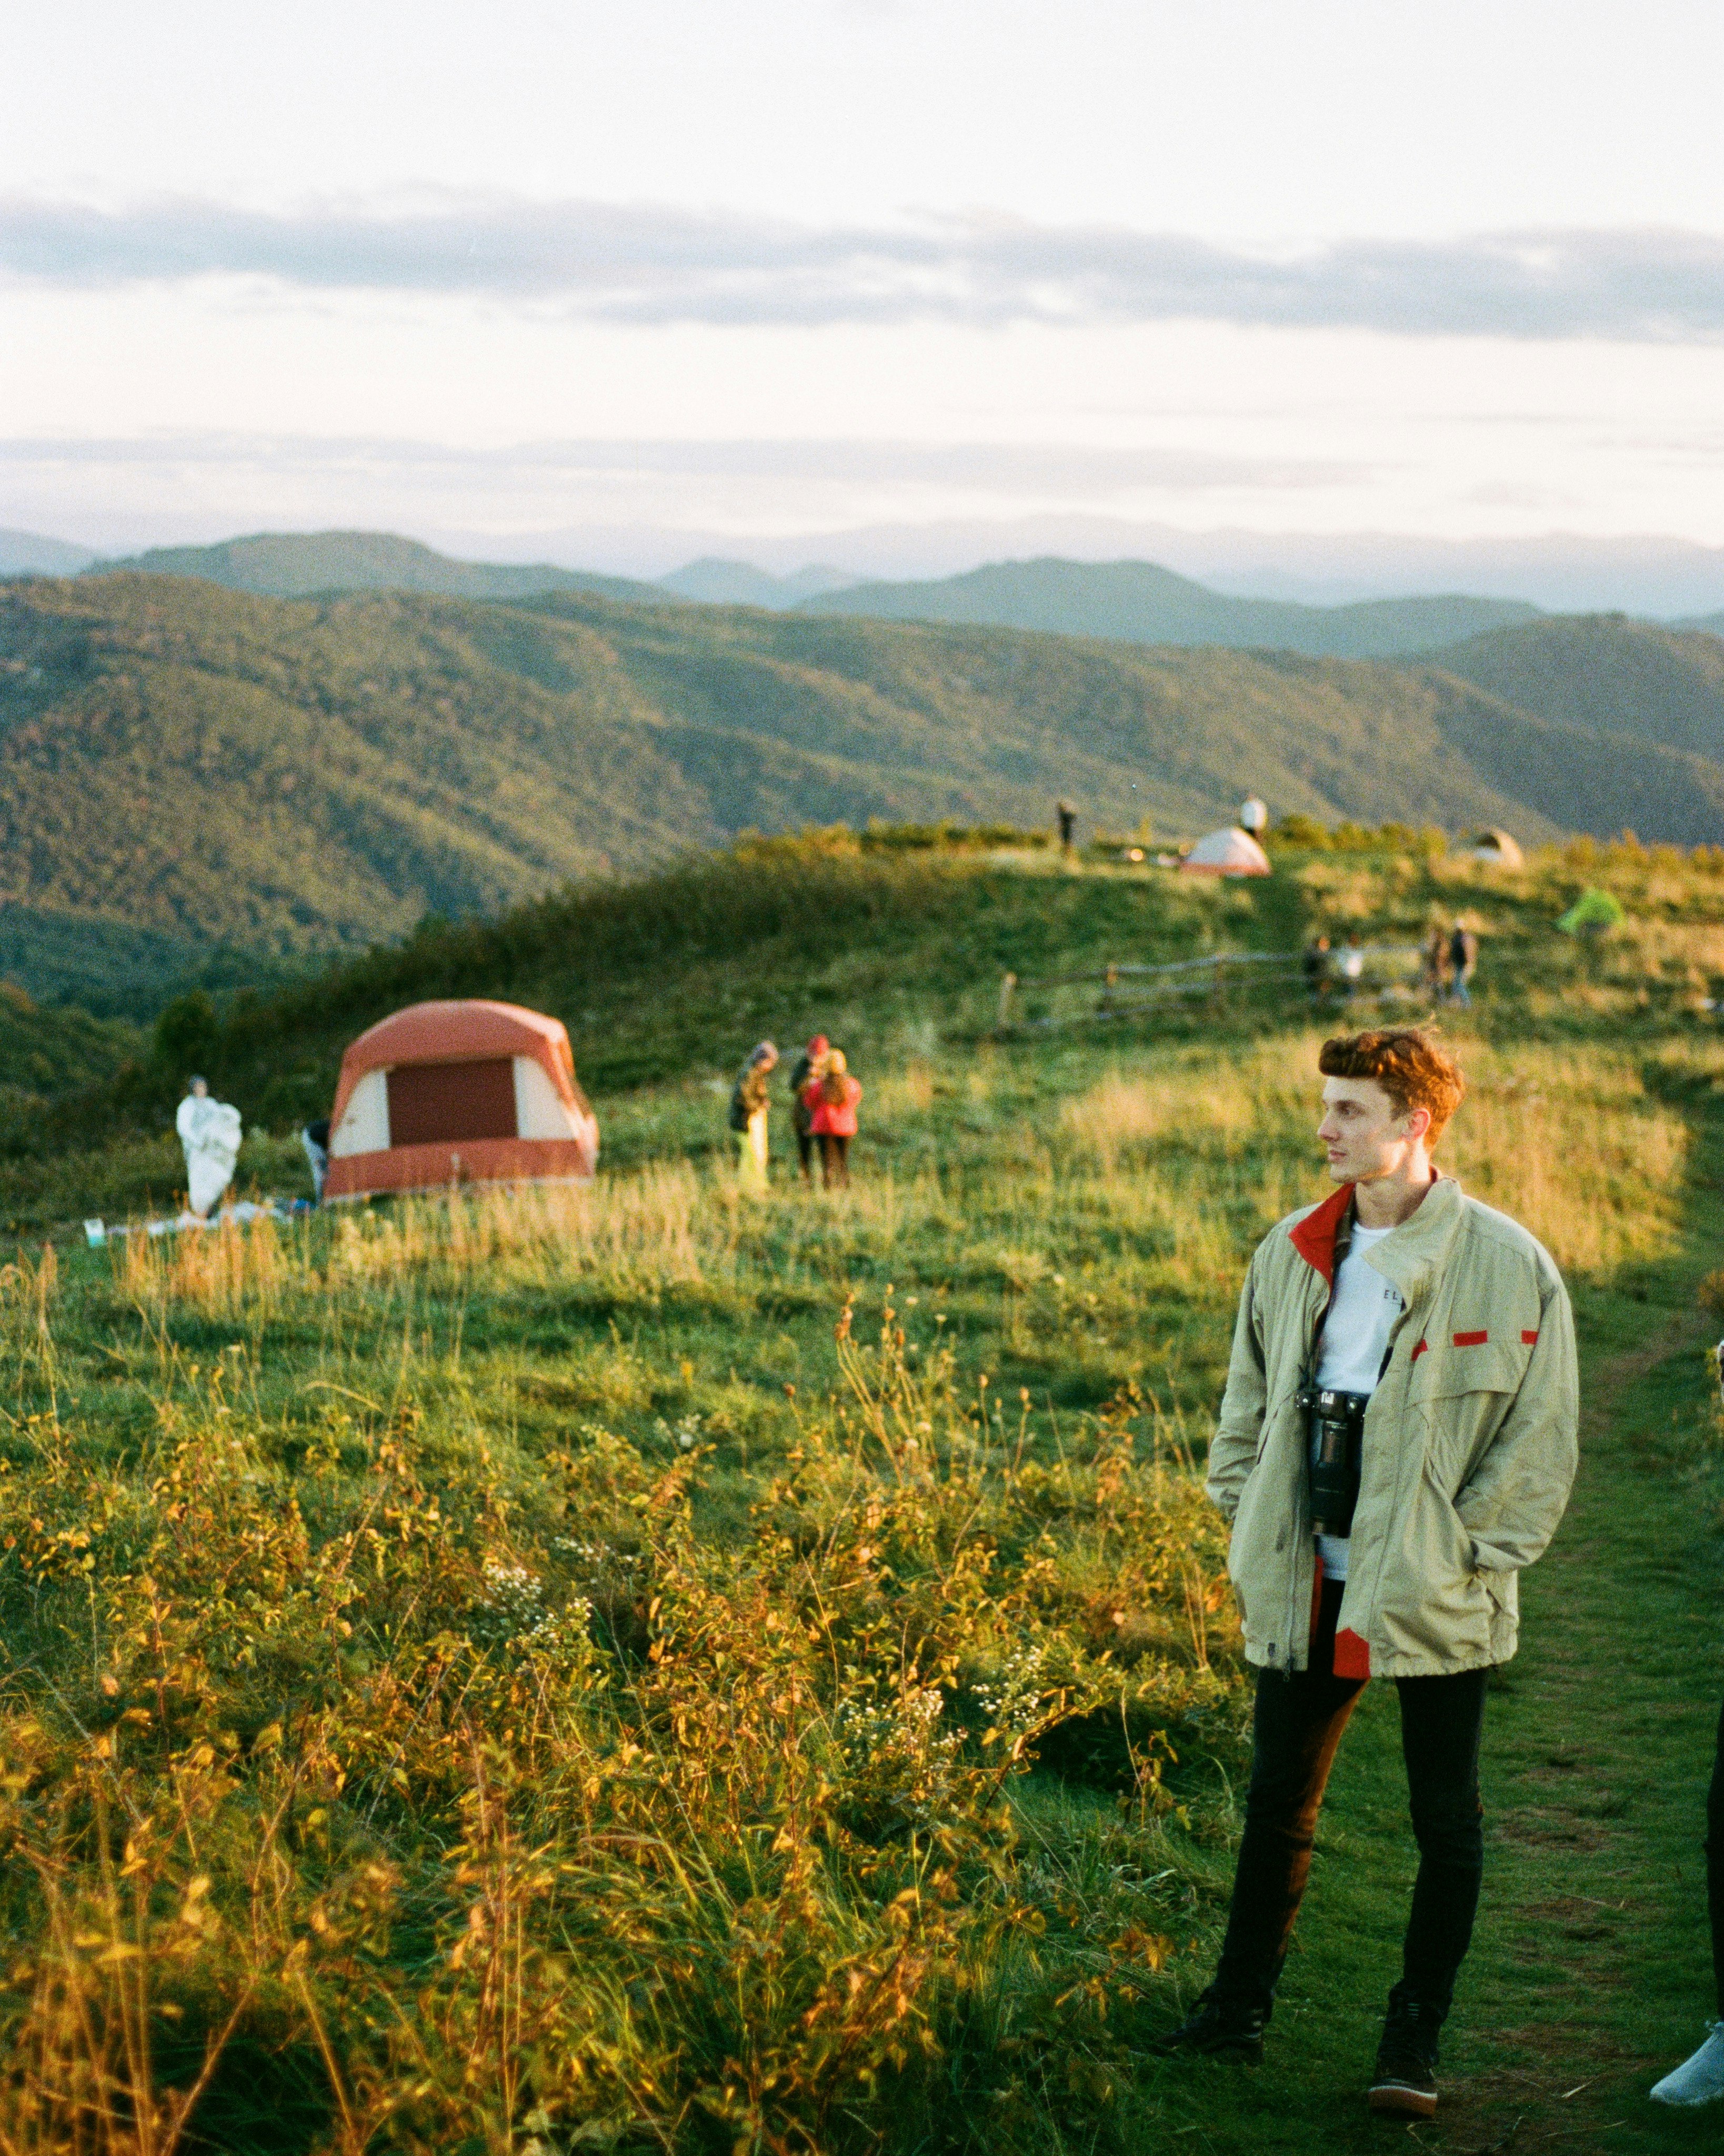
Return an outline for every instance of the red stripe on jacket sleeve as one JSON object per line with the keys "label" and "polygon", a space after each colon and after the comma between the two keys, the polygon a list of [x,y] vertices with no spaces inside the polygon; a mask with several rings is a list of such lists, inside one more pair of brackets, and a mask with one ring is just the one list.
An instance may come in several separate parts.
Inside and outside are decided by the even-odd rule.
{"label": "red stripe on jacket sleeve", "polygon": [[1485,1344],[1488,1342],[1489,1335],[1487,1330],[1455,1332],[1453,1336],[1454,1345],[1458,1348],[1469,1347]]}
{"label": "red stripe on jacket sleeve", "polygon": [[1536,1344],[1539,1337],[1539,1332],[1536,1329],[1522,1329],[1521,1336],[1522,1343],[1529,1345]]}
{"label": "red stripe on jacket sleeve", "polygon": [[1429,1344],[1425,1338],[1421,1337],[1413,1349],[1409,1360],[1409,1363],[1417,1360],[1419,1357],[1428,1351]]}

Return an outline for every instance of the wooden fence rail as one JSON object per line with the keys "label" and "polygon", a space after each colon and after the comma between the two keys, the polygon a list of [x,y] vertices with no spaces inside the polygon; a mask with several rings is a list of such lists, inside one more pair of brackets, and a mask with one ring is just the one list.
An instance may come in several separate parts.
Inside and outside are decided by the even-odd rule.
{"label": "wooden fence rail", "polygon": [[[1290,952],[1231,952],[1157,964],[1117,963],[1099,969],[1057,976],[1024,978],[1008,971],[1003,976],[999,990],[998,1026],[1002,1031],[1024,1023],[1045,1027],[1114,1017],[1157,1007],[1178,998],[1208,994],[1219,1003],[1229,975],[1235,972],[1247,978],[1272,980],[1293,968],[1302,968],[1308,954],[1303,951]],[[1021,993],[1083,985],[1100,983],[1102,992],[1095,1008],[1064,1019],[1015,1019],[1013,1012],[1013,999]],[[1357,955],[1367,966],[1390,960],[1402,965],[1420,963],[1424,953],[1415,947],[1376,945],[1359,947]],[[1115,992],[1121,980],[1152,979],[1156,984],[1147,994],[1121,996]],[[1328,978],[1333,985],[1348,985],[1337,964],[1344,952],[1328,953]]]}

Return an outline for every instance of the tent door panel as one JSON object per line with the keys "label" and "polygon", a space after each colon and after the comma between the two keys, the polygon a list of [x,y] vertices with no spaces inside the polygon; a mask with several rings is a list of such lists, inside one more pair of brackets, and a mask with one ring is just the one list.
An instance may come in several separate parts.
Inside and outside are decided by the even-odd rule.
{"label": "tent door panel", "polygon": [[515,1091],[518,1136],[525,1139],[565,1139],[579,1135],[574,1112],[562,1099],[551,1077],[541,1065],[531,1057],[518,1056],[514,1059]]}
{"label": "tent door panel", "polygon": [[514,1059],[505,1057],[480,1061],[398,1065],[387,1073],[390,1137],[394,1147],[494,1138],[515,1138],[517,1135]]}
{"label": "tent door panel", "polygon": [[332,1132],[329,1147],[332,1159],[388,1149],[391,1141],[386,1073],[381,1070],[367,1070],[354,1088],[340,1121]]}

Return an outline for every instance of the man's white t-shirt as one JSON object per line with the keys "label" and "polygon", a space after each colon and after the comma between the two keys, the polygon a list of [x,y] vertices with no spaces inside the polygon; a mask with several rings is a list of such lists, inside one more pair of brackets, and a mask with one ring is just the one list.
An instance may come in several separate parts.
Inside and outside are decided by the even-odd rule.
{"label": "man's white t-shirt", "polygon": [[[1376,1389],[1393,1327],[1404,1306],[1399,1291],[1365,1260],[1365,1255],[1394,1231],[1393,1228],[1369,1229],[1355,1224],[1347,1251],[1337,1270],[1315,1379],[1321,1389],[1368,1395]],[[1349,1544],[1347,1539],[1319,1535],[1316,1539],[1326,1578],[1346,1580]]]}

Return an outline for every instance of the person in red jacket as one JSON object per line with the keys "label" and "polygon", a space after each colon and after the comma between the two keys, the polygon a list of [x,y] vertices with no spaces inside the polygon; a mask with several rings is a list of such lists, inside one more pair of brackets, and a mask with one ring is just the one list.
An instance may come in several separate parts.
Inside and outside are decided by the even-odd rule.
{"label": "person in red jacket", "polygon": [[863,1091],[860,1082],[849,1075],[844,1051],[833,1048],[829,1053],[824,1076],[811,1080],[802,1097],[809,1115],[809,1131],[820,1146],[823,1188],[848,1188],[848,1147],[858,1128],[857,1109]]}

